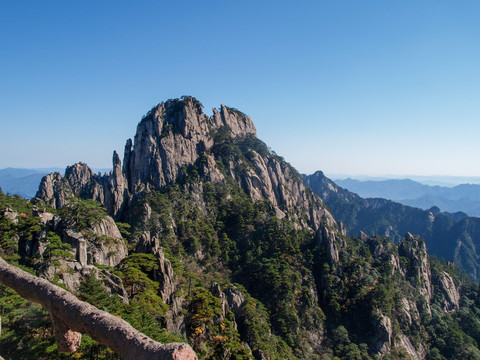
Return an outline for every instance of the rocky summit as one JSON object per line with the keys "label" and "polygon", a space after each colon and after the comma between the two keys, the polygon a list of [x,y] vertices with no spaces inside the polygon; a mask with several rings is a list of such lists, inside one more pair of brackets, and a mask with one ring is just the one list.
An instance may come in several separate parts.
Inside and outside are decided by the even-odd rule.
{"label": "rocky summit", "polygon": [[96,200],[101,203],[114,218],[121,219],[128,207],[134,199],[149,191],[160,190],[174,183],[187,174],[188,168],[201,161],[201,172],[204,178],[211,182],[226,182],[226,177],[231,177],[254,200],[268,199],[272,203],[279,218],[287,216],[302,226],[308,226],[317,231],[323,218],[330,226],[335,224],[333,217],[324,207],[320,198],[305,187],[297,171],[280,159],[265,152],[266,147],[249,149],[249,158],[235,162],[230,160],[219,167],[217,163],[223,163],[221,154],[215,155],[215,150],[224,140],[222,136],[231,139],[249,139],[253,143],[257,142],[255,127],[251,118],[237,110],[221,105],[220,110],[214,109],[211,117],[204,114],[202,105],[194,98],[186,97],[181,100],[170,100],[156,106],[148,112],[138,124],[134,142],[130,139],[126,141],[123,166],[117,153],[113,153],[113,171],[106,175],[96,175],[86,164],[78,163],[67,168],[63,178],[59,173],[49,174],[43,178],[36,196],[55,209],[66,205],[68,197],[75,196]]}
{"label": "rocky summit", "polygon": [[[127,140],[122,161],[114,151],[112,172],[95,175],[85,163],[77,163],[67,168],[64,175],[57,173],[44,176],[35,199],[29,201],[0,193],[0,250],[4,258],[72,292],[82,300],[129,322],[134,328],[160,343],[188,343],[200,359],[480,359],[480,287],[453,264],[428,255],[428,245],[414,227],[393,238],[359,228],[358,235],[350,235],[352,226],[362,219],[332,206],[336,219],[325,204],[333,195],[342,192],[334,183],[318,188],[259,140],[252,120],[240,111],[223,105],[210,116],[206,115],[200,102],[191,96],[158,103],[141,120],[134,138]],[[5,329],[0,350],[21,358],[68,359],[54,344],[55,332],[45,314],[2,287],[2,304],[16,303],[15,308],[4,306],[1,326]],[[102,344],[111,344],[101,337],[79,343],[76,336],[73,356],[110,359],[129,358],[125,353],[114,354]],[[186,345],[178,345],[174,349],[191,349]]]}

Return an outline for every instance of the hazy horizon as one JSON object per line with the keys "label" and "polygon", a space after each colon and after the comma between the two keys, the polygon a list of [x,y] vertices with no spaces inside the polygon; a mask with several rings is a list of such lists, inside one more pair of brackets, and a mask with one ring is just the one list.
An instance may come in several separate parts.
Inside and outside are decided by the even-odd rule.
{"label": "hazy horizon", "polygon": [[362,174],[353,175],[343,174],[330,174],[324,173],[327,177],[335,181],[340,180],[352,179],[360,181],[373,181],[396,180],[412,180],[424,184],[423,185],[452,187],[463,184],[480,184],[480,177],[451,176],[447,175],[427,176],[411,175],[413,174],[405,175],[398,175],[386,174],[379,176],[373,176]]}
{"label": "hazy horizon", "polygon": [[[436,185],[441,186],[451,187],[462,184],[480,184],[480,177],[471,177],[442,175],[434,176],[424,176],[411,174],[405,175],[384,174],[382,175],[352,174],[335,174],[323,172],[327,177],[335,181],[338,180],[352,179],[362,181],[372,181],[395,180],[404,180],[409,179],[423,184],[432,186]],[[40,172],[46,172],[57,171],[63,174],[67,166],[74,164],[70,164],[62,168],[58,167],[44,168],[24,168],[14,167],[0,168],[0,171],[9,169],[18,170],[28,170]],[[109,173],[113,168],[95,168],[91,167],[91,170],[95,173]],[[305,175],[310,175],[314,173],[305,173]],[[315,171],[322,171],[321,168]]]}

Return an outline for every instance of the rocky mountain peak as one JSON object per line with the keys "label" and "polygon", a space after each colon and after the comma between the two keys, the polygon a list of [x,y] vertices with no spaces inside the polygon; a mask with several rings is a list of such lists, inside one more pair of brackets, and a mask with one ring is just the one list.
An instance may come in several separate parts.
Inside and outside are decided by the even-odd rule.
{"label": "rocky mountain peak", "polygon": [[233,108],[230,108],[222,104],[220,108],[220,113],[217,109],[213,109],[213,117],[214,123],[217,127],[228,126],[231,130],[232,136],[244,136],[250,134],[256,136],[256,129],[253,122],[250,117],[244,114],[238,110]]}
{"label": "rocky mountain peak", "polygon": [[[213,109],[213,116],[206,115],[200,102],[194,98],[185,96],[179,99],[168,100],[153,107],[139,122],[134,139],[127,139],[125,147],[123,165],[117,153],[113,152],[113,171],[104,175],[95,175],[86,164],[79,163],[67,168],[65,178],[45,178],[37,195],[52,206],[63,206],[65,199],[73,195],[96,200],[102,203],[115,219],[119,219],[133,199],[141,197],[144,192],[163,189],[167,186],[175,183],[203,158],[199,171],[203,178],[213,182],[225,182],[228,175],[255,201],[270,200],[278,218],[288,217],[302,227],[309,227],[317,232],[323,221],[330,226],[336,226],[335,220],[325,208],[321,200],[304,186],[300,175],[281,158],[269,152],[268,147],[256,138],[256,130],[251,118],[240,111],[222,104],[219,109]],[[236,155],[230,152],[235,147]],[[220,150],[226,144],[226,151]]]}
{"label": "rocky mountain peak", "polygon": [[150,189],[158,189],[164,186],[175,182],[182,167],[192,165],[205,151],[210,149],[214,143],[213,136],[220,128],[227,127],[232,138],[250,135],[256,136],[256,130],[252,120],[247,116],[239,111],[222,105],[219,111],[214,109],[211,117],[204,114],[202,105],[194,97],[183,97],[179,99],[169,100],[159,104],[149,111],[139,124],[133,141],[127,140],[124,159],[124,171],[129,179],[130,192],[134,194],[139,190]]}
{"label": "rocky mountain peak", "polygon": [[119,156],[117,152],[115,151],[114,150],[112,162],[113,162],[113,168],[114,170],[118,167],[122,168],[121,167],[121,161]]}
{"label": "rocky mountain peak", "polygon": [[92,170],[84,163],[80,162],[66,168],[65,174],[65,178],[68,182],[72,188],[73,192],[76,193],[82,189],[91,179],[93,175]]}
{"label": "rocky mountain peak", "polygon": [[170,131],[177,133],[188,139],[194,139],[199,137],[206,138],[210,138],[213,132],[224,126],[228,127],[232,137],[243,136],[250,134],[256,136],[256,130],[253,122],[249,116],[234,108],[228,107],[222,104],[219,109],[213,109],[213,116],[208,116],[203,111],[203,106],[196,98],[185,96],[180,99],[171,99],[161,103],[152,108],[143,118],[137,128],[137,134],[135,137],[135,143],[141,135],[149,135],[158,138]]}

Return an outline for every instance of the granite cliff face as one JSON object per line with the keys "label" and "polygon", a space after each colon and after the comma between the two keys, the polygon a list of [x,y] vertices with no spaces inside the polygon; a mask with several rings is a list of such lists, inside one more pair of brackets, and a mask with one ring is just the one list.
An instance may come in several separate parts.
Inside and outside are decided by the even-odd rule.
{"label": "granite cliff face", "polygon": [[126,143],[124,161],[124,172],[127,176],[130,193],[134,195],[145,188],[158,190],[166,185],[174,183],[181,172],[182,167],[187,167],[195,163],[202,154],[211,148],[214,143],[213,134],[223,127],[228,127],[232,137],[243,137],[249,134],[256,136],[256,130],[252,121],[249,117],[222,105],[219,111],[215,110],[213,116],[209,117],[203,113],[202,106],[193,100],[189,99],[183,101],[173,100],[159,104],[146,115],[138,125],[133,145],[130,140]]}

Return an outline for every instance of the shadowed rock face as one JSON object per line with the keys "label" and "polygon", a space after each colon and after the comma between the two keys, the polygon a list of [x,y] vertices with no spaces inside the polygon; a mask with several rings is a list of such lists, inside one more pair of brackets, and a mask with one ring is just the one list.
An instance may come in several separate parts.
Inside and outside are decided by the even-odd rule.
{"label": "shadowed rock face", "polygon": [[380,312],[378,312],[373,320],[374,324],[375,332],[375,336],[373,339],[374,346],[376,353],[382,356],[388,353],[391,349],[392,336],[393,332],[392,328],[391,319]]}

